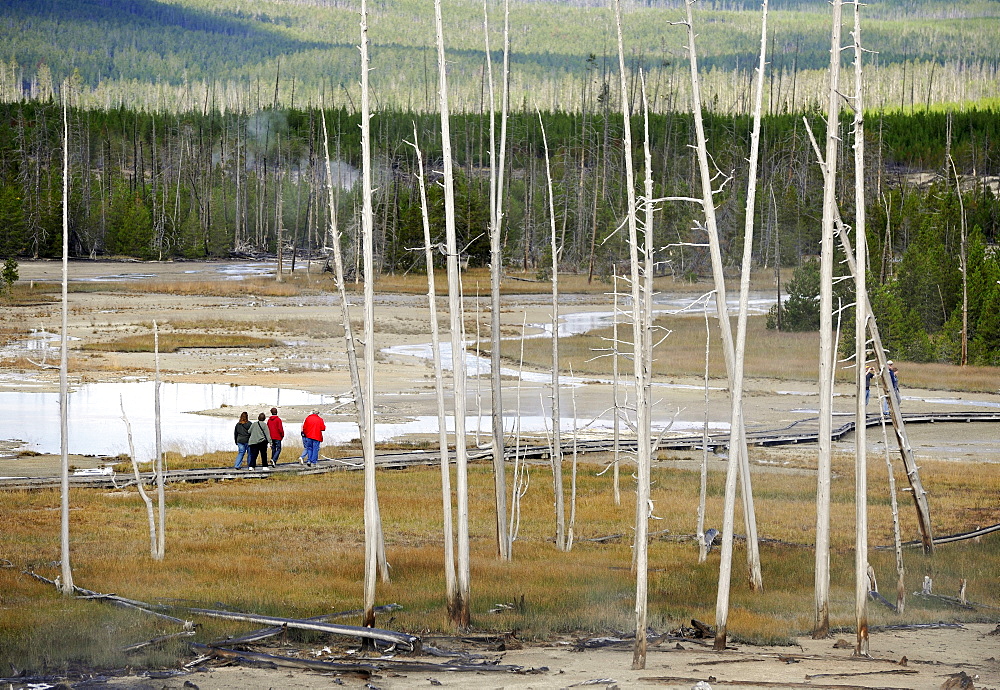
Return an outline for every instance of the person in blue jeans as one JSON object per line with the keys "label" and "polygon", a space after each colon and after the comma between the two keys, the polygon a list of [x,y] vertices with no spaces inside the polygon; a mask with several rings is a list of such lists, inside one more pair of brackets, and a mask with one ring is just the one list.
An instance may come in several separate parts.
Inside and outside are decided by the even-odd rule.
{"label": "person in blue jeans", "polygon": [[323,438],[322,432],[326,429],[324,420],[319,416],[318,411],[314,409],[306,418],[303,423],[302,428],[303,439],[306,452],[306,463],[309,467],[317,465],[319,448]]}
{"label": "person in blue jeans", "polygon": [[248,454],[251,425],[248,419],[248,412],[242,412],[238,422],[235,427],[234,432],[234,439],[238,448],[238,452],[234,466],[235,469],[241,469],[244,458]]}

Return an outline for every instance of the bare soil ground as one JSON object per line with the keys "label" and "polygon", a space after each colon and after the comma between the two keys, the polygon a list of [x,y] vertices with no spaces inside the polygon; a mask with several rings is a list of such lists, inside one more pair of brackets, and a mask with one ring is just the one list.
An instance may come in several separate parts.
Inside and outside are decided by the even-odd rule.
{"label": "bare soil ground", "polygon": [[[651,648],[646,670],[631,671],[631,652],[604,650],[572,652],[568,641],[505,652],[502,663],[549,669],[537,675],[387,675],[371,682],[381,689],[436,685],[469,688],[560,688],[578,685],[691,688],[696,680],[725,679],[727,687],[761,687],[761,682],[855,687],[938,688],[953,672],[979,676],[974,687],[1000,687],[1000,636],[989,636],[992,624],[956,629],[874,633],[870,644],[875,661],[851,658],[851,649],[833,649],[834,640],[800,639],[794,648],[745,647],[718,654],[702,648]],[[145,293],[72,293],[69,332],[76,346],[149,329],[154,318],[167,329],[193,323],[228,330],[236,319],[249,332],[265,331],[287,344],[262,350],[226,349],[191,349],[160,356],[164,380],[176,382],[227,382],[340,394],[350,389],[337,303],[330,294],[307,291],[295,296],[212,297]],[[436,414],[431,363],[403,355],[378,353],[377,415],[384,419]],[[966,462],[1000,462],[1000,442],[992,424],[966,424],[957,429],[939,425],[912,428],[909,438],[918,456]],[[327,687],[333,680],[311,672],[239,667],[220,667],[184,678],[160,680],[121,679],[111,684],[117,687],[182,687],[186,679],[202,688]],[[748,382],[747,418],[749,428],[778,428],[800,419],[816,406],[815,383],[755,379]],[[382,295],[376,310],[378,348],[427,342],[425,297]],[[226,264],[177,262],[128,264],[81,262],[70,265],[76,280],[131,274],[154,275],[157,281],[223,280]],[[76,349],[72,359],[71,381],[122,381],[129,377],[152,375],[152,354],[86,352]],[[704,395],[701,379],[692,377],[660,382],[681,385],[656,388],[661,401],[655,417],[701,421]],[[962,398],[968,405],[949,405],[946,411],[983,410],[973,403],[997,403],[999,395],[904,389],[904,406],[907,412],[942,410],[933,398]],[[505,329],[517,334],[525,315],[529,324],[549,320],[546,294],[505,297],[502,318]],[[0,473],[41,475],[55,472],[57,457],[20,454],[10,438],[0,440]],[[4,362],[0,390],[22,390],[27,375],[36,390],[57,390],[58,377],[55,369],[33,367],[19,361],[20,373]],[[58,332],[58,302],[9,310],[4,323]],[[575,389],[580,418],[596,416],[606,409],[612,391],[607,383],[592,382]],[[539,415],[548,393],[544,384],[524,382],[520,394],[521,414]],[[56,262],[25,262],[20,267],[21,281],[58,280],[60,266]],[[709,415],[712,422],[728,422],[729,405],[720,380],[715,379]],[[598,295],[569,298],[568,310],[608,311],[608,297]],[[837,410],[846,413],[853,408],[853,392],[838,385]],[[286,422],[294,426],[309,410],[284,408]],[[312,281],[329,289],[329,280],[313,268]],[[473,379],[469,414],[476,414],[476,383]],[[99,460],[76,456],[73,463],[83,468]],[[503,403],[512,412],[518,403],[512,391]],[[483,409],[488,407],[488,382],[482,378]],[[878,449],[882,434],[871,431],[868,440]],[[342,679],[347,687],[365,687],[365,681]],[[232,410],[215,410],[208,413],[231,416]],[[219,447],[229,449],[231,439],[220,439]],[[913,674],[893,675],[887,671],[917,671]],[[849,439],[838,446],[845,451],[852,446]],[[684,678],[659,682],[658,677]]]}
{"label": "bare soil ground", "polygon": [[[633,670],[631,649],[574,651],[574,640],[562,640],[492,655],[499,663],[533,669],[534,673],[383,673],[368,680],[343,678],[337,683],[343,687],[396,689],[434,686],[475,689],[516,688],[537,690],[575,687],[624,688],[657,687],[688,690],[701,680],[711,687],[755,688],[774,687],[939,689],[954,675],[964,672],[975,685],[954,685],[949,687],[1000,688],[1000,638],[992,625],[970,624],[961,629],[918,630],[877,632],[871,635],[872,658],[857,658],[842,643],[854,641],[849,632],[820,641],[800,637],[792,647],[735,646],[724,652],[714,652],[691,642],[650,645],[645,670]],[[183,688],[188,681],[203,689],[234,690],[245,688],[328,688],[333,679],[318,672],[238,666],[216,667],[189,675],[151,681],[133,677],[114,680],[108,687]],[[430,663],[442,663],[440,658],[423,658]]]}

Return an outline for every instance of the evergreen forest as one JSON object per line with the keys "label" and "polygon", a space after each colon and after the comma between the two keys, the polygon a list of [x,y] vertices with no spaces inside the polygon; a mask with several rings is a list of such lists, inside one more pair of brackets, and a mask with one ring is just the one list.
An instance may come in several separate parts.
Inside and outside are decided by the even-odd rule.
{"label": "evergreen forest", "polygon": [[[68,110],[70,189],[70,254],[77,257],[213,258],[275,254],[280,239],[285,256],[324,251],[331,220],[319,111],[268,108],[256,114],[160,115],[124,110]],[[1000,365],[1000,259],[995,252],[1000,222],[998,198],[1000,118],[992,109],[949,113],[873,113],[868,129],[868,230],[871,299],[888,346],[898,359],[956,362],[961,324],[962,288],[959,253],[963,216],[969,233],[970,362]],[[618,227],[626,211],[622,119],[602,111],[542,114],[552,162],[561,269],[604,281],[627,264],[628,248]],[[822,117],[812,114],[768,116],[764,121],[754,253],[757,268],[800,267],[783,291],[790,296],[781,325],[784,330],[816,329],[822,183],[804,122],[820,137],[826,131]],[[63,110],[55,103],[0,103],[0,256],[55,257],[61,255]],[[422,231],[414,155],[410,142],[416,123],[428,178],[440,180],[441,144],[436,116],[383,109],[374,116],[376,271],[386,273],[422,272]],[[503,251],[505,267],[546,278],[551,262],[541,129],[535,113],[512,113],[509,126],[509,176],[504,199]],[[488,116],[466,113],[453,116],[457,230],[470,266],[488,263]],[[734,275],[741,258],[750,118],[705,113],[711,157],[724,183],[716,197],[724,257]],[[357,278],[360,265],[358,227],[359,122],[357,114],[344,108],[326,111],[336,213],[350,272]],[[693,203],[665,202],[654,220],[655,265],[661,274],[692,280],[710,273],[708,251]],[[698,184],[690,114],[668,113],[651,117],[650,138],[656,197],[696,196]],[[443,202],[441,186],[429,186],[434,242],[443,241]],[[841,175],[842,215],[853,217],[853,182]],[[639,127],[631,137],[641,149]]]}

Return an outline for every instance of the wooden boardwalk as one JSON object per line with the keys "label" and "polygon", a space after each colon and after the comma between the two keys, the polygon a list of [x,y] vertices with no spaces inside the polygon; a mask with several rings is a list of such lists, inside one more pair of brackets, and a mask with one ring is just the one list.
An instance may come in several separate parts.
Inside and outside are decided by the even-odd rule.
{"label": "wooden boardwalk", "polygon": [[[274,468],[249,469],[213,468],[170,470],[166,473],[166,482],[196,482],[241,479],[261,479],[284,474],[306,475],[363,469],[363,457],[353,457],[321,460],[316,467],[307,467],[296,462],[281,464]],[[775,429],[747,429],[747,440],[750,445],[771,446],[814,443],[818,441],[818,418],[812,417]],[[943,423],[1000,422],[1000,410],[993,412],[941,412],[904,414],[906,425]],[[441,459],[438,450],[387,452],[377,454],[376,462],[379,469],[398,469],[422,465],[438,465]],[[68,479],[72,488],[124,488],[136,484],[132,472],[112,475],[73,475]],[[0,477],[0,490],[58,489],[62,481],[59,476],[53,477]],[[702,433],[661,439],[658,450],[699,450],[704,446]],[[582,453],[612,452],[614,443],[609,439],[577,440],[577,452]],[[543,459],[549,457],[548,445],[529,445],[519,448],[518,456],[523,459]],[[715,433],[708,436],[708,447],[712,452],[728,447],[729,433]],[[854,418],[832,431],[832,440],[839,440],[855,430]],[[492,452],[488,449],[469,449],[469,461],[492,459]],[[635,451],[637,445],[635,439],[621,439],[619,446],[623,452]],[[872,427],[881,425],[878,414],[867,416],[866,425]],[[141,473],[143,484],[153,484],[153,473]],[[573,447],[571,442],[564,444],[563,454],[571,454]],[[513,448],[506,448],[508,460],[515,458]]]}

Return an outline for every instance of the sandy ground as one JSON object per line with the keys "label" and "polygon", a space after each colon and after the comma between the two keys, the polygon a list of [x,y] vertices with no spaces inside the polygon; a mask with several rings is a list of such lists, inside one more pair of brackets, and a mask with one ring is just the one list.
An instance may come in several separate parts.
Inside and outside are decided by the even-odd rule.
{"label": "sandy ground", "polygon": [[[993,625],[971,624],[961,629],[874,632],[870,641],[871,659],[853,657],[853,635],[846,634],[823,640],[800,638],[793,647],[735,647],[716,653],[691,641],[680,643],[672,641],[649,647],[645,670],[632,670],[632,649],[574,651],[571,641],[486,655],[502,664],[534,669],[533,673],[467,672],[382,673],[367,680],[344,677],[337,680],[321,673],[277,668],[215,667],[168,679],[123,678],[109,683],[109,687],[150,688],[184,688],[187,681],[204,690],[237,690],[243,688],[320,688],[336,684],[351,688],[382,688],[386,690],[435,686],[476,689],[498,688],[549,689],[591,686],[601,688],[663,687],[688,690],[702,680],[701,690],[711,687],[759,688],[763,687],[890,688],[925,690],[941,688],[951,675],[965,672],[977,688],[1000,688],[1000,638]],[[271,650],[276,654],[305,651],[302,656],[317,658],[306,650]],[[430,663],[443,663],[439,658],[421,658]]]}
{"label": "sandy ground", "polygon": [[[759,681],[846,687],[939,688],[949,674],[963,670],[978,677],[975,687],[1000,687],[1000,636],[987,636],[993,625],[970,625],[964,630],[876,633],[871,637],[874,661],[851,659],[851,649],[833,649],[833,640],[801,640],[794,648],[743,648],[718,654],[693,645],[652,647],[645,671],[631,671],[631,652],[606,650],[572,652],[568,643],[510,651],[503,655],[502,663],[549,670],[538,674],[389,674],[372,680],[372,687],[403,688],[435,685],[468,688],[562,688],[576,685],[691,688],[697,680],[748,681],[737,687],[758,687]],[[161,356],[164,381],[250,384],[337,394],[350,390],[342,337],[334,335],[340,309],[329,295],[233,298],[73,293],[69,331],[81,343],[149,329],[150,322],[222,322],[238,312],[244,320],[288,331],[275,335],[286,344],[263,350],[185,350]],[[383,420],[435,413],[433,372],[429,362],[404,355],[378,353],[376,417]],[[334,684],[332,677],[310,672],[241,667],[217,667],[182,678],[147,680],[132,678],[117,680],[114,687],[181,688],[186,680],[201,688],[315,688]],[[964,461],[1000,462],[1000,443],[993,425],[968,424],[956,430],[945,425],[910,428],[910,441],[918,456]],[[817,404],[814,383],[749,380],[746,409],[748,428],[777,428],[803,418]],[[260,267],[217,263],[73,263],[70,268],[74,280],[121,278],[131,274],[173,280],[225,280],[234,271],[253,272]],[[378,348],[427,342],[425,297],[381,296],[376,312]],[[71,382],[118,381],[151,376],[152,354],[74,353]],[[663,402],[654,416],[664,422],[680,409],[679,418],[702,421],[702,380],[678,378],[655,390]],[[19,454],[15,433],[0,439],[0,474],[42,475],[56,472],[56,457]],[[937,397],[961,398],[965,404],[948,405],[947,411],[984,410],[974,403],[999,403],[1000,396],[906,389],[904,403],[907,412],[941,410]],[[508,332],[519,333],[522,320],[539,323],[549,320],[547,295],[505,297],[502,321]],[[18,372],[3,364],[0,391],[37,390],[57,390],[58,377],[55,369],[29,367]],[[59,332],[58,303],[13,309],[0,324]],[[591,382],[575,389],[581,419],[603,412],[612,393],[608,384]],[[548,392],[542,383],[522,383],[519,403],[524,414],[539,414]],[[25,262],[20,266],[21,280],[57,280],[61,270],[57,262]],[[611,307],[603,296],[568,297],[566,311],[607,311]],[[714,422],[728,422],[728,396],[715,391],[709,417]],[[834,406],[845,414],[853,407],[853,399],[845,387]],[[282,411],[287,423],[299,421],[309,410],[285,407]],[[76,456],[71,463],[80,467],[97,466],[102,459]],[[519,404],[514,394],[505,393],[504,407],[511,412]],[[58,360],[56,353],[31,353],[49,365]],[[881,433],[869,432],[872,449],[881,450]],[[365,687],[364,681],[346,678],[339,681],[348,687]],[[472,383],[470,414],[476,414],[476,382]],[[872,673],[877,675],[808,677],[815,674]],[[851,439],[835,444],[838,450],[851,451]],[[230,416],[233,410],[206,410],[209,414]],[[891,675],[889,670],[916,670],[917,674]],[[781,471],[780,467],[757,466],[753,471]],[[657,681],[657,677],[681,677],[683,681]],[[484,378],[480,390],[488,397],[488,381]],[[0,357],[19,356],[5,347]],[[229,450],[229,439],[220,439],[220,448]]]}

